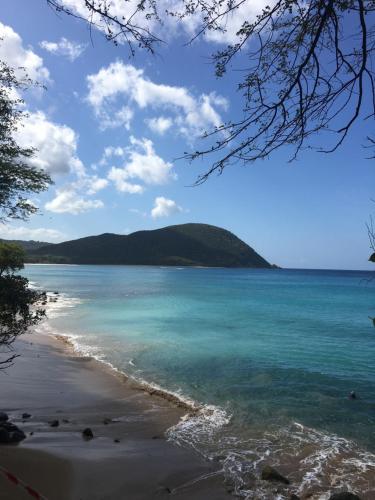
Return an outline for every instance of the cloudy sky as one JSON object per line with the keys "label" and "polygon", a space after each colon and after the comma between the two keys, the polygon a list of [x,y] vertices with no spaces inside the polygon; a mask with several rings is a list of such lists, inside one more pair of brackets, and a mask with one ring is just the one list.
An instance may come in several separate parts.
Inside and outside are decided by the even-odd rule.
{"label": "cloudy sky", "polygon": [[[0,237],[57,241],[106,232],[125,233],[187,222],[204,222],[227,228],[252,246],[267,259],[284,267],[368,269],[369,244],[365,225],[374,211],[374,162],[365,159],[366,154],[361,148],[366,132],[364,124],[358,124],[349,140],[338,152],[328,155],[305,151],[297,162],[289,163],[288,151],[279,151],[268,160],[246,167],[234,166],[200,186],[193,187],[194,181],[210,167],[210,158],[192,163],[177,159],[186,151],[199,149],[202,132],[241,115],[242,97],[235,89],[240,77],[236,67],[223,79],[216,79],[209,55],[231,40],[242,19],[252,17],[260,2],[253,2],[233,19],[224,35],[214,32],[190,45],[186,44],[197,26],[193,19],[181,24],[168,23],[161,29],[165,42],[154,56],[141,51],[131,58],[125,45],[115,46],[105,40],[99,30],[89,31],[86,25],[78,20],[57,14],[48,7],[46,1],[13,0],[3,4],[0,16],[0,58],[16,68],[23,66],[30,77],[47,87],[30,90],[24,95],[28,117],[18,135],[19,143],[39,149],[32,162],[51,173],[55,183],[48,191],[34,199],[42,211],[28,222],[7,224],[0,227]],[[81,14],[84,0],[62,0]]]}

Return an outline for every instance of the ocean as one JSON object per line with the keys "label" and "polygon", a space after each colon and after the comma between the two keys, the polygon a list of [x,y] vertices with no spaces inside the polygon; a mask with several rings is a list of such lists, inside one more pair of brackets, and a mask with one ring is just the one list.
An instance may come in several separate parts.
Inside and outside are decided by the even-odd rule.
{"label": "ocean", "polygon": [[[102,266],[27,265],[24,272],[33,285],[59,294],[57,302],[49,302],[48,320],[41,326],[43,330],[68,336],[82,354],[96,357],[140,381],[173,393],[198,409],[166,432],[168,437],[183,446],[191,447],[207,458],[218,462],[240,497],[251,499],[289,498],[290,491],[300,495],[312,492],[314,498],[329,499],[329,492],[348,488],[361,494],[362,498],[375,499],[375,330],[369,317],[375,314],[374,273],[351,271],[229,269]],[[292,481],[291,488],[277,488],[259,479],[260,470],[265,463],[275,466]],[[354,390],[357,399],[347,397]]]}

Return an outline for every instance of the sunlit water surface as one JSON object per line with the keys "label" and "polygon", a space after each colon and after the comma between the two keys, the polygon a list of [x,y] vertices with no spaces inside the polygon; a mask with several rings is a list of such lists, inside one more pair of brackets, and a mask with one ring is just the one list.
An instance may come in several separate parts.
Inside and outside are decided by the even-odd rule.
{"label": "sunlit water surface", "polygon": [[[35,286],[60,293],[58,301],[49,303],[50,313],[45,329],[69,336],[81,351],[108,362],[120,370],[205,405],[204,410],[169,430],[169,437],[221,463],[226,473],[234,482],[238,493],[247,498],[287,498],[285,489],[276,490],[258,479],[260,467],[266,462],[279,467],[293,481],[289,491],[300,493],[312,490],[321,499],[327,491],[350,487],[368,498],[375,498],[375,400],[375,331],[368,317],[375,313],[375,289],[371,281],[372,273],[340,271],[166,268],[152,267],[31,265],[26,267],[25,274]],[[352,401],[347,395],[354,390],[359,397]]]}

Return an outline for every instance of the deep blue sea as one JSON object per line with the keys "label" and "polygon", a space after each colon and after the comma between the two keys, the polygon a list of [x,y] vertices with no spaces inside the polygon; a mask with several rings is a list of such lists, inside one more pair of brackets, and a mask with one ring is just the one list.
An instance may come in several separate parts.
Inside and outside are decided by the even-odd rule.
{"label": "deep blue sea", "polygon": [[[60,293],[58,302],[50,302],[48,330],[69,336],[82,353],[93,355],[140,380],[146,381],[202,405],[202,410],[170,429],[167,435],[182,445],[191,446],[210,459],[220,462],[226,472],[234,481],[238,492],[247,498],[284,498],[268,491],[257,479],[260,467],[266,462],[277,466],[293,480],[294,491],[300,494],[312,489],[322,500],[327,489],[349,487],[369,498],[375,498],[375,349],[375,329],[369,319],[375,312],[375,282],[371,282],[374,273],[347,271],[221,269],[105,266],[28,265],[24,273],[35,286]],[[357,399],[348,399],[349,391],[355,391]]]}

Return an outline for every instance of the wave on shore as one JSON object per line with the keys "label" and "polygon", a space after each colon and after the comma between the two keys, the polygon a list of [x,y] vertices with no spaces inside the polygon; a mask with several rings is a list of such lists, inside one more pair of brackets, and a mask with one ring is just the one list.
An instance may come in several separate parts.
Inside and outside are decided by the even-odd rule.
{"label": "wave on shore", "polygon": [[[133,382],[139,389],[167,400],[185,409],[187,413],[178,423],[167,431],[167,438],[179,445],[190,447],[208,459],[221,465],[223,474],[237,496],[247,499],[281,500],[289,498],[292,493],[299,496],[307,495],[314,500],[327,500],[332,492],[348,490],[358,493],[364,499],[375,498],[375,455],[359,448],[353,441],[312,429],[295,422],[286,427],[257,430],[234,427],[232,415],[223,408],[199,403],[180,393],[166,390],[159,386],[131,373],[126,373],[118,368],[105,357],[98,346],[86,344],[84,336],[71,333],[52,331],[47,321],[39,328],[45,333],[52,335],[65,342],[80,356],[90,356],[103,363]],[[70,310],[81,303],[80,299],[70,297],[66,294],[48,293],[48,317],[52,319],[69,314]],[[275,467],[292,481],[290,486],[279,485],[260,480],[260,472],[265,463]],[[130,371],[135,362],[131,359]]]}

